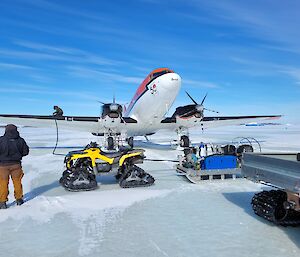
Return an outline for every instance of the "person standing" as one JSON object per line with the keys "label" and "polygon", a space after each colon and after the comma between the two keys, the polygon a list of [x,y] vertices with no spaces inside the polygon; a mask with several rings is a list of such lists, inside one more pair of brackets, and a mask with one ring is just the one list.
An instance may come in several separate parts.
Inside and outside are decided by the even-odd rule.
{"label": "person standing", "polygon": [[206,145],[202,142],[201,141],[199,148],[199,152],[200,158],[203,158],[207,156],[207,145]]}
{"label": "person standing", "polygon": [[16,126],[12,124],[8,124],[5,128],[5,132],[3,136],[0,137],[0,209],[6,209],[7,207],[6,203],[8,199],[9,190],[8,190],[9,180],[11,176],[13,182],[14,188],[14,194],[16,201],[17,205],[21,205],[24,203],[23,198],[23,190],[21,181],[24,174],[22,168],[21,163],[22,157],[26,156],[29,152],[29,148],[27,144],[24,139],[20,136]]}

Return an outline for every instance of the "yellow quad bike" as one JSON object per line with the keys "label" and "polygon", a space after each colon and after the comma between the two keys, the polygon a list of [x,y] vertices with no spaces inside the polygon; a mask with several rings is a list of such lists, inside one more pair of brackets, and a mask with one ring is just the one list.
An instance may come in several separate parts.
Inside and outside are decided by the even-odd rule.
{"label": "yellow quad bike", "polygon": [[70,191],[87,191],[96,189],[97,187],[96,174],[113,173],[122,188],[128,188],[145,186],[149,186],[153,184],[155,180],[152,176],[139,167],[134,164],[143,163],[144,155],[144,150],[139,149],[135,150],[131,149],[127,149],[111,152],[103,152],[96,143],[92,142],[82,150],[69,152],[65,158],[66,169],[63,173],[59,183],[66,189]]}

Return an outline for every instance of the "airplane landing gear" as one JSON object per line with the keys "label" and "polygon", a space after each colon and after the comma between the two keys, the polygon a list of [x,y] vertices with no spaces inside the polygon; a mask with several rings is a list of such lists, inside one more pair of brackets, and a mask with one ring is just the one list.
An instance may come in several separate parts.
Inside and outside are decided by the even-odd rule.
{"label": "airplane landing gear", "polygon": [[111,136],[107,138],[107,150],[114,150],[115,149],[114,142],[113,136],[112,138]]}
{"label": "airplane landing gear", "polygon": [[182,127],[180,128],[176,131],[178,136],[178,145],[181,147],[189,147],[190,145],[189,133],[187,128],[184,128]]}
{"label": "airplane landing gear", "polygon": [[126,139],[127,142],[131,149],[132,147],[133,149],[134,143],[133,137],[130,137]]}
{"label": "airplane landing gear", "polygon": [[180,146],[183,147],[189,147],[190,143],[189,137],[185,135],[183,135],[182,137],[181,135],[180,142]]}
{"label": "airplane landing gear", "polygon": [[118,149],[123,148],[132,149],[134,146],[134,141],[133,137],[128,137],[126,134],[116,133],[112,131],[108,131],[110,132],[104,134],[104,148],[109,151],[117,150]]}
{"label": "airplane landing gear", "polygon": [[177,149],[189,147],[190,146],[190,142],[188,129],[184,128],[181,127],[176,130],[177,136],[177,140],[175,140],[171,141],[171,146],[173,149]]}

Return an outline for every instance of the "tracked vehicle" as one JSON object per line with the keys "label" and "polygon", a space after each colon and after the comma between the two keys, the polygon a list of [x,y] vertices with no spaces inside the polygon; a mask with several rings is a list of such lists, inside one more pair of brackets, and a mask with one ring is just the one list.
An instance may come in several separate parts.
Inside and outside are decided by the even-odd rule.
{"label": "tracked vehicle", "polygon": [[300,226],[300,154],[285,153],[263,154],[244,153],[242,161],[242,175],[247,178],[255,182],[266,184],[278,190],[263,191],[255,194],[252,199],[251,204],[255,214],[265,219],[278,225],[287,226]]}
{"label": "tracked vehicle", "polygon": [[65,158],[66,169],[63,173],[59,183],[67,190],[72,191],[87,191],[96,189],[98,187],[96,177],[99,174],[113,174],[121,187],[124,188],[140,187],[149,186],[153,184],[155,180],[152,176],[136,165],[136,164],[143,163],[144,155],[144,150],[138,149],[135,150],[131,149],[124,149],[116,151],[103,151],[97,144],[92,142],[82,150],[69,152]]}

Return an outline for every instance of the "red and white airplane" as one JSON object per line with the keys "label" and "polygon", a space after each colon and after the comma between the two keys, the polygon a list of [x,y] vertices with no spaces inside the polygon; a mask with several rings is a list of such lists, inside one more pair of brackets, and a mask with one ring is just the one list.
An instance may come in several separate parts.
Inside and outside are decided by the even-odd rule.
{"label": "red and white airplane", "polygon": [[20,115],[0,114],[0,123],[13,123],[19,125],[27,125],[41,127],[55,126],[55,120],[60,128],[91,132],[95,135],[106,136],[112,137],[118,135],[122,135],[132,143],[133,136],[145,136],[153,134],[159,130],[164,129],[173,131],[180,135],[184,134],[189,128],[197,126],[203,129],[221,126],[238,124],[269,119],[279,118],[281,115],[249,116],[233,116],[219,117],[221,116],[208,117],[204,116],[204,111],[209,109],[205,109],[203,105],[206,95],[200,104],[199,104],[188,94],[194,104],[178,107],[172,116],[165,117],[171,107],[177,96],[181,87],[181,77],[173,71],[167,68],[160,68],[152,71],[145,79],[138,88],[132,100],[126,109],[119,104],[115,103],[103,104],[101,117],[71,116],[53,116],[31,115]]}

